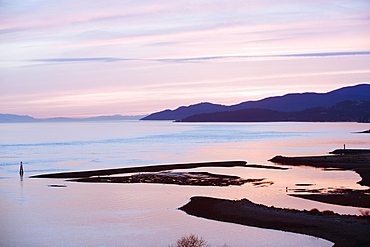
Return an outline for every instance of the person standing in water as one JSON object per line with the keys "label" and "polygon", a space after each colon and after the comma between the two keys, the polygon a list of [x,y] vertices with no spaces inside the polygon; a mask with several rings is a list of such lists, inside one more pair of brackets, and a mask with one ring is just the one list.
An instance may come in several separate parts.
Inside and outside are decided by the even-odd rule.
{"label": "person standing in water", "polygon": [[22,160],[20,163],[20,169],[19,173],[22,178],[24,173],[23,167]]}

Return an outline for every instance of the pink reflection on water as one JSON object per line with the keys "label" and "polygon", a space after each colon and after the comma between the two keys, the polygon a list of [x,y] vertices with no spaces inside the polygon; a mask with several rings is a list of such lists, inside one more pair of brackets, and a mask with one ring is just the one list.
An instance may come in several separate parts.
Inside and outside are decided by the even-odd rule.
{"label": "pink reflection on water", "polygon": [[[364,188],[355,183],[361,179],[354,171],[328,171],[307,167],[291,167],[287,170],[276,170],[238,167],[230,168],[198,168],[193,170],[240,176],[246,178],[264,178],[275,182],[269,187],[260,187],[248,184],[223,188],[151,184],[101,184],[75,183],[56,180],[24,178],[23,183],[18,180],[18,161],[13,173],[17,176],[6,174],[0,176],[9,178],[0,179],[1,197],[0,207],[3,237],[0,241],[0,245],[9,246],[50,246],[51,242],[55,246],[149,246],[167,246],[183,235],[195,233],[207,239],[212,245],[249,246],[276,244],[283,246],[332,246],[329,242],[306,236],[212,221],[190,216],[176,209],[197,195],[233,199],[247,198],[257,203],[291,208],[329,210],[345,214],[359,214],[359,208],[339,206],[316,202],[288,196],[285,187],[294,188],[296,183],[309,183],[316,184],[310,188],[341,186],[356,189]],[[322,155],[336,148],[341,148],[345,142],[347,148],[368,148],[370,144],[369,136],[350,133],[357,130],[368,129],[368,125],[349,123],[334,124],[312,123],[269,123],[247,124],[187,124],[159,123],[120,123],[69,124],[68,128],[58,125],[63,131],[53,134],[53,138],[48,139],[47,135],[55,131],[55,125],[49,124],[32,125],[29,134],[22,125],[23,132],[17,138],[16,143],[33,143],[41,141],[74,141],[75,134],[82,130],[91,132],[86,143],[79,146],[69,145],[51,149],[48,145],[32,146],[25,154],[36,158],[33,164],[25,162],[25,176],[41,170],[65,168],[73,170],[80,169],[95,169],[115,166],[113,162],[126,167],[129,160],[134,164],[148,164],[152,161],[159,163],[178,163],[223,160],[246,160],[250,164],[274,165],[266,160],[278,155],[294,156],[307,155]],[[182,135],[183,131],[193,131],[199,128],[210,129],[216,137],[209,142],[199,139],[194,140]],[[103,145],[97,144],[89,145],[89,140],[100,140],[102,135],[104,140],[116,137],[121,139],[135,137],[134,142],[124,145],[119,141]],[[225,136],[217,137],[217,130],[231,127],[239,131],[231,133],[241,133],[240,138],[235,138],[228,142],[224,140]],[[65,188],[48,188],[48,184],[65,183]],[[149,133],[150,144],[142,140],[143,133]],[[35,138],[34,130],[42,132],[45,136]],[[80,133],[76,139],[86,140],[85,133]],[[255,133],[266,134],[264,138],[254,138]],[[69,128],[75,129],[67,135],[62,134]],[[164,140],[152,138],[163,135]],[[10,134],[6,134],[5,141],[11,138]],[[16,147],[12,149],[15,153],[19,152]],[[49,150],[57,150],[54,154]],[[21,154],[13,155],[21,158]]]}
{"label": "pink reflection on water", "polygon": [[185,234],[196,233],[202,236],[215,245],[226,243],[233,246],[258,245],[269,243],[276,243],[277,239],[282,245],[309,246],[313,244],[317,246],[330,246],[329,242],[301,235],[267,230],[208,220],[189,216],[176,209],[187,201],[193,195],[201,195],[220,196],[229,194],[229,188],[224,188],[221,194],[218,188],[167,185],[129,184],[90,184],[68,183],[66,188],[52,188],[45,186],[55,180],[34,180],[26,179],[22,193],[27,195],[22,202],[12,207],[8,207],[5,212],[6,227],[2,227],[5,237],[1,240],[4,245],[19,246],[25,245],[36,246],[50,246],[51,242],[55,246],[83,246],[87,244],[93,246],[166,246]]}

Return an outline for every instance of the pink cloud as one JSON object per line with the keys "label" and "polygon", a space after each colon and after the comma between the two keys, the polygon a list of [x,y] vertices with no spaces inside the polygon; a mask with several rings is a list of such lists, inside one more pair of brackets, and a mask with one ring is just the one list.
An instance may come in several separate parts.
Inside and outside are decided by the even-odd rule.
{"label": "pink cloud", "polygon": [[89,113],[107,111],[124,114],[149,112],[204,101],[227,104],[295,91],[327,91],[342,85],[354,84],[368,81],[370,35],[368,31],[370,4],[366,1],[200,1],[120,1],[116,0],[98,1],[63,1],[50,0],[46,1],[8,1],[8,5],[3,5],[0,25],[2,58],[0,62],[0,104],[10,113],[32,113],[62,115],[72,111]]}

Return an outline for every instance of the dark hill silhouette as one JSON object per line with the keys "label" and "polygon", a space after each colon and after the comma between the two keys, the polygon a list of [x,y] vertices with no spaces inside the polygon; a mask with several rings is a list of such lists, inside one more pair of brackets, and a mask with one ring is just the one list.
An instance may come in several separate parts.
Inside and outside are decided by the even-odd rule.
{"label": "dark hill silhouette", "polygon": [[34,118],[26,115],[22,115],[8,114],[0,114],[0,122],[35,122],[38,120]]}
{"label": "dark hill silhouette", "polygon": [[200,103],[188,106],[182,106],[178,108],[175,110],[169,110],[169,109],[151,114],[141,119],[142,120],[171,120],[182,119],[182,118],[196,114],[203,113],[210,113],[229,110],[228,109],[228,107],[223,105],[214,104],[206,102],[201,102],[203,103]]}
{"label": "dark hill silhouette", "polygon": [[318,122],[370,122],[370,100],[366,101],[344,101],[330,107],[320,107],[310,108],[302,111],[294,112],[280,112],[272,110],[255,108],[232,111],[228,111],[211,113],[197,114],[178,121],[185,122],[268,122],[287,121]]}
{"label": "dark hill silhouette", "polygon": [[247,101],[239,104],[228,106],[209,103],[201,103],[188,106],[182,106],[174,110],[167,110],[151,114],[141,119],[142,120],[178,120],[186,118],[192,115],[206,113],[211,113],[223,111],[231,111],[254,108],[267,109],[282,112],[294,112],[316,107],[330,107],[342,101],[351,100],[357,101],[358,100],[370,100],[370,84],[360,84],[355,86],[344,87],[327,93],[300,93],[288,94],[281,96],[270,97],[256,101]]}

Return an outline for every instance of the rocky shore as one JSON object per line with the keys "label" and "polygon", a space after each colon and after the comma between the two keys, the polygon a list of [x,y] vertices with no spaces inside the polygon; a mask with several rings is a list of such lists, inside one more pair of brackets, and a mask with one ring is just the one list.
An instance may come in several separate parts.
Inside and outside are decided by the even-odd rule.
{"label": "rocky shore", "polygon": [[256,204],[246,199],[236,201],[206,197],[192,197],[190,201],[179,209],[191,215],[216,220],[269,229],[273,229],[310,235],[325,239],[335,243],[335,247],[364,246],[370,246],[370,226],[367,218],[359,216],[346,216],[330,213],[314,211],[310,212],[291,209],[284,209],[272,207],[268,207],[264,205]]}

